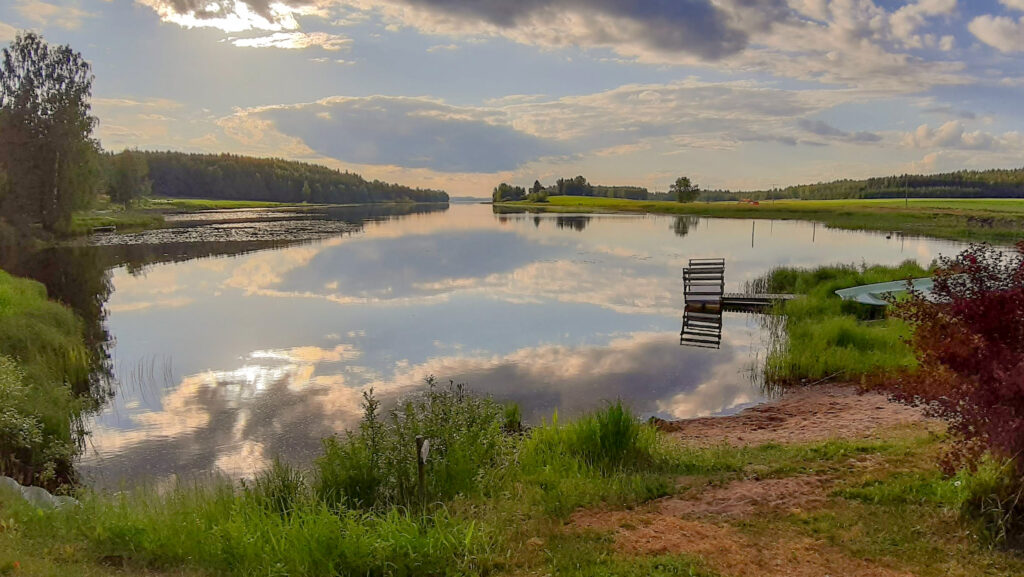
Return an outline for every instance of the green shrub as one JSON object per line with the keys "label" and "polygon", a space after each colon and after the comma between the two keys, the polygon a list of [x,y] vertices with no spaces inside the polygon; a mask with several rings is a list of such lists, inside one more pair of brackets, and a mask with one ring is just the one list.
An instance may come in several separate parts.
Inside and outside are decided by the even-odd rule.
{"label": "green shrub", "polygon": [[1024,548],[1024,480],[1020,476],[1014,461],[986,458],[973,472],[963,471],[957,477],[963,482],[964,494],[961,510],[962,517],[973,525],[981,538],[990,544],[1011,546],[1015,548]]}
{"label": "green shrub", "polygon": [[513,434],[524,432],[524,426],[522,420],[522,415],[520,406],[516,403],[509,403],[504,407],[502,428],[504,432]]}
{"label": "green shrub", "polygon": [[[0,270],[0,356],[5,357],[2,371],[6,400],[0,407],[7,432],[0,442],[0,473],[15,477],[25,483],[42,485],[52,489],[73,479],[72,460],[76,452],[77,432],[85,403],[72,393],[72,386],[88,383],[90,371],[90,357],[84,342],[82,322],[73,312],[59,304],[47,300],[45,288],[35,281],[17,278]],[[33,433],[11,435],[11,427],[25,431],[30,422]]]}
{"label": "green shrub", "polygon": [[324,441],[324,455],[316,461],[317,477],[314,489],[319,498],[335,507],[370,508],[392,505],[408,505],[420,502],[417,457],[417,436],[427,440],[429,450],[424,465],[423,499],[444,500],[459,494],[467,494],[479,488],[482,473],[496,466],[509,443],[501,429],[505,421],[503,408],[489,399],[468,394],[464,386],[452,383],[441,388],[432,377],[427,379],[427,391],[422,395],[409,399],[382,417],[379,405],[371,391],[365,394],[363,419],[357,432]]}

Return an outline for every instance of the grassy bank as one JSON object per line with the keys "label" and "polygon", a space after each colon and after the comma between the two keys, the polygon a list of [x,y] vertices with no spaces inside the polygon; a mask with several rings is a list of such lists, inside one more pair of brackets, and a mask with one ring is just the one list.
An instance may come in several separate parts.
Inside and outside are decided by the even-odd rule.
{"label": "grassy bank", "polygon": [[168,213],[187,213],[214,210],[290,207],[303,205],[273,202],[253,201],[191,199],[167,199],[155,198],[145,200],[131,209],[110,205],[92,210],[75,213],[72,217],[71,234],[78,236],[90,234],[97,227],[116,227],[118,232],[132,232],[164,227],[164,215]]}
{"label": "grassy bank", "polygon": [[14,277],[0,270],[0,472],[25,482],[54,487],[73,478],[70,459],[76,454],[75,431],[84,405],[73,393],[73,387],[88,383],[90,366],[89,353],[84,343],[82,321],[68,309],[47,299],[45,288],[40,283]]}
{"label": "grassy bank", "polygon": [[[120,574],[329,576],[334,575],[723,575],[715,552],[633,551],[617,546],[616,532],[637,530],[629,521],[606,530],[581,527],[572,514],[581,510],[625,512],[641,507],[636,523],[643,524],[642,504],[666,495],[684,502],[714,488],[757,480],[833,479],[817,507],[720,518],[703,526],[705,531],[725,531],[744,542],[827,543],[830,554],[924,575],[1018,575],[1024,564],[1009,554],[986,548],[957,519],[956,510],[977,486],[985,484],[987,471],[945,479],[930,464],[943,439],[920,428],[892,431],[876,439],[827,441],[807,444],[696,448],[684,445],[648,427],[617,405],[569,424],[552,422],[523,434],[512,433],[502,408],[456,391],[441,391],[390,416],[369,410],[358,432],[329,442],[314,469],[303,472],[279,463],[255,480],[239,486],[226,481],[201,486],[183,485],[164,491],[145,489],[115,495],[81,492],[81,507],[41,512],[0,493],[0,575],[101,575],[117,567]],[[421,433],[432,440],[422,490],[416,484],[414,439]]]}
{"label": "grassy bank", "polygon": [[887,317],[884,309],[841,300],[833,291],[854,286],[928,276],[929,272],[911,261],[895,267],[824,266],[812,269],[780,268],[753,282],[750,289],[758,292],[799,294],[803,297],[781,304],[781,314],[769,320],[774,336],[774,344],[766,362],[765,375],[769,382],[777,384],[807,383],[827,379],[842,381],[856,381],[870,374],[914,367],[915,362],[913,352],[905,341],[910,329],[901,321]]}
{"label": "grassy bank", "polygon": [[756,205],[727,202],[700,203],[682,203],[662,201],[638,201],[591,197],[553,196],[545,203],[514,202],[498,204],[499,208],[513,209],[517,208],[550,212],[630,212],[668,214],[683,214],[712,217],[818,221],[832,227],[855,230],[898,231],[910,235],[930,236],[958,240],[985,241],[1010,244],[1024,237],[1024,200],[1000,199],[911,199],[907,207],[903,200],[766,201]]}

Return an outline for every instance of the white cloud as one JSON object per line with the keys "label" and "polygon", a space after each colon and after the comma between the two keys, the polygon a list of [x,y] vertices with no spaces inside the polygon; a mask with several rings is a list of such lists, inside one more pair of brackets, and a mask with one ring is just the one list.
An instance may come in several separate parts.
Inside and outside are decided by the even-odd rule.
{"label": "white cloud", "polygon": [[1001,4],[1010,9],[1024,11],[1024,0],[1000,0]]}
{"label": "white cloud", "polygon": [[980,131],[968,131],[960,120],[952,120],[934,129],[928,125],[921,125],[914,131],[904,135],[904,145],[925,149],[930,148],[956,149],[990,151],[1019,150],[1024,143],[1024,135],[1018,132],[1008,132],[1001,134],[996,134]]}
{"label": "white cloud", "polygon": [[1024,51],[1024,16],[1017,20],[1004,16],[982,15],[971,21],[968,27],[972,34],[984,43],[1006,53]]}
{"label": "white cloud", "polygon": [[16,11],[29,22],[41,27],[47,27],[52,26],[65,29],[76,29],[80,27],[83,20],[93,15],[71,4],[53,4],[37,0],[17,0]]}
{"label": "white cloud", "polygon": [[[374,17],[392,31],[406,26],[428,35],[475,40],[496,37],[547,49],[570,47],[613,49],[621,61],[690,66],[707,66],[736,71],[756,70],[790,78],[912,92],[936,85],[967,83],[964,64],[955,61],[929,60],[909,54],[906,50],[926,48],[951,52],[956,39],[928,31],[933,20],[951,15],[957,8],[957,0],[920,0],[889,11],[872,0],[698,0],[640,3],[630,0],[521,0],[517,2],[450,0],[224,0],[212,4],[204,0],[138,0],[156,10],[162,19],[188,27],[210,26],[231,32],[256,29],[276,32],[299,29],[298,16],[314,15],[347,25]],[[429,49],[434,52],[455,46],[441,43]]]}
{"label": "white cloud", "polygon": [[444,45],[435,45],[428,48],[427,52],[433,53],[438,52],[447,52],[456,51],[460,49],[459,45],[455,44],[446,44]]}
{"label": "white cloud", "polygon": [[515,168],[530,160],[561,152],[552,142],[518,130],[506,122],[503,111],[480,108],[451,106],[437,100],[422,98],[372,96],[359,98],[335,97],[313,103],[258,108],[238,112],[232,122],[258,122],[263,127],[298,139],[319,154],[348,162],[433,169],[443,172],[495,172]]}
{"label": "white cloud", "polygon": [[922,48],[928,45],[934,46],[936,42],[934,35],[921,35],[917,32],[926,25],[929,18],[946,15],[950,15],[957,9],[957,0],[919,0],[918,2],[905,5],[897,10],[890,16],[889,21],[892,36],[907,47],[916,48]]}
{"label": "white cloud", "polygon": [[138,2],[154,9],[164,21],[171,22],[187,28],[202,27],[211,27],[220,29],[226,32],[238,32],[250,30],[263,30],[270,31],[295,30],[299,26],[294,16],[306,13],[316,13],[316,8],[311,6],[291,6],[283,2],[270,3],[263,0],[220,0],[212,3],[207,0],[137,0]]}
{"label": "white cloud", "polygon": [[342,36],[320,32],[307,33],[301,32],[276,32],[266,36],[250,38],[232,38],[228,39],[236,46],[261,48],[272,47],[287,49],[303,49],[313,47],[317,47],[327,50],[334,51],[347,48],[351,40]]}

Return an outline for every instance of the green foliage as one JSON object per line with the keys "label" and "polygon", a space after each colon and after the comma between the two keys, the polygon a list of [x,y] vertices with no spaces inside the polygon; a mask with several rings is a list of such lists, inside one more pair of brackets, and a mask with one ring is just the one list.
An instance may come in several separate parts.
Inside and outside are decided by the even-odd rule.
{"label": "green foliage", "polygon": [[100,182],[97,144],[90,136],[97,120],[90,114],[92,76],[90,65],[68,46],[50,46],[36,33],[28,32],[17,35],[9,47],[4,48],[0,60],[0,171],[4,176],[0,185],[0,212],[7,220],[20,226],[39,225],[46,231],[66,232],[73,210],[86,206],[94,197]]}
{"label": "green foliage", "polygon": [[345,204],[395,202],[448,202],[448,196],[444,191],[416,188],[374,180],[368,181],[358,174],[340,171],[317,165],[279,159],[258,158],[227,154],[191,154],[168,152],[141,152],[148,164],[153,194],[160,197],[264,201],[295,203]]}
{"label": "green foliage", "polygon": [[835,289],[925,276],[929,273],[910,260],[896,267],[825,266],[812,269],[783,268],[774,270],[751,283],[747,290],[755,292],[801,294],[805,297],[784,303],[781,310],[785,317],[775,317],[768,320],[773,342],[766,362],[765,375],[767,381],[772,384],[815,381],[832,377],[854,380],[874,373],[914,367],[914,357],[905,340],[909,335],[909,328],[901,321],[887,317],[884,310],[842,300],[834,294]]}
{"label": "green foliage", "polygon": [[307,486],[302,472],[275,457],[270,468],[258,474],[252,486],[243,483],[246,496],[268,510],[284,515],[294,512],[308,496]]}
{"label": "green foliage", "polygon": [[681,203],[689,203],[695,201],[698,197],[700,193],[699,187],[692,184],[689,177],[680,177],[674,182],[670,188],[670,194],[674,196],[677,201]]}
{"label": "green foliage", "polygon": [[1014,461],[989,458],[980,463],[976,470],[969,473],[961,472],[958,476],[965,480],[963,489],[966,497],[962,500],[961,511],[966,519],[973,523],[977,533],[989,543],[997,545],[1007,545],[1019,549],[1024,548],[1024,482]]}
{"label": "green foliage", "polygon": [[145,155],[136,150],[125,150],[119,154],[108,156],[107,161],[108,166],[107,189],[111,201],[123,205],[126,209],[139,200],[150,195],[152,183],[148,178],[148,165]]}
{"label": "green foliage", "polygon": [[317,460],[316,492],[320,499],[333,506],[370,509],[396,505],[410,505],[420,502],[416,442],[417,436],[429,441],[429,450],[424,465],[425,473],[424,498],[429,502],[472,492],[479,488],[482,472],[496,466],[508,445],[501,429],[504,423],[504,409],[489,399],[468,394],[462,385],[439,386],[429,377],[427,391],[422,395],[408,400],[385,415],[380,414],[379,402],[367,391],[364,400],[364,417],[358,430],[343,437],[324,440],[324,456]]}
{"label": "green foliage", "polygon": [[911,198],[1019,198],[1024,196],[1024,169],[997,169],[983,171],[967,170],[931,175],[896,175],[858,180],[844,179],[831,182],[794,186],[768,191],[743,192],[742,196],[755,199],[778,198],[795,198],[811,200],[861,198],[865,199],[902,198],[907,194]]}
{"label": "green foliage", "polygon": [[442,508],[427,515],[415,515],[397,508],[376,514],[333,510],[313,500],[298,500],[285,515],[260,499],[237,494],[229,484],[220,483],[208,488],[181,487],[163,495],[151,490],[139,490],[109,498],[84,495],[81,508],[44,514],[17,515],[24,521],[24,532],[79,535],[98,558],[129,559],[134,563],[158,569],[193,567],[223,575],[356,576],[429,575],[460,575],[485,571],[482,560],[491,556],[495,538],[475,523],[454,517]]}
{"label": "green foliage", "polygon": [[525,199],[527,194],[526,189],[520,186],[514,186],[504,182],[502,182],[492,190],[492,202],[500,202],[519,201]]}
{"label": "green foliage", "polygon": [[75,454],[76,427],[84,405],[72,393],[72,386],[89,380],[89,353],[84,345],[82,323],[69,309],[47,300],[45,288],[37,282],[15,278],[0,270],[0,397],[0,421],[0,473],[16,477],[23,482],[53,487],[72,479],[71,459]]}
{"label": "green foliage", "polygon": [[521,407],[515,402],[505,405],[503,413],[503,419],[502,430],[507,433],[520,433],[524,431],[524,426],[522,420]]}

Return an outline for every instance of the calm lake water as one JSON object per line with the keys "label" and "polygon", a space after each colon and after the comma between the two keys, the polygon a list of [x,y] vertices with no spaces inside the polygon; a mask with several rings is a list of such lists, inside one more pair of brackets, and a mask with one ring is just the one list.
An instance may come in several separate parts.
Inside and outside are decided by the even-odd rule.
{"label": "calm lake water", "polygon": [[[757,315],[726,313],[720,350],[679,346],[683,305],[680,273],[690,257],[726,257],[727,291],[741,291],[744,283],[779,265],[809,266],[830,263],[896,263],[910,258],[926,265],[938,255],[956,253],[957,243],[827,229],[811,223],[658,216],[493,214],[487,205],[453,205],[449,209],[385,218],[370,214],[273,218],[265,224],[220,217],[213,235],[194,228],[121,238],[131,245],[77,249],[74,259],[94,259],[108,269],[109,297],[98,315],[109,341],[114,393],[103,411],[90,420],[91,435],[79,468],[88,480],[103,485],[219,473],[249,475],[276,455],[301,464],[317,454],[320,438],[342,431],[358,422],[362,390],[372,387],[385,402],[418,390],[427,376],[464,383],[499,400],[519,402],[528,420],[570,416],[620,397],[641,414],[677,418],[730,413],[765,399],[756,375],[767,343]],[[276,235],[294,225],[319,231],[312,240]]]}

